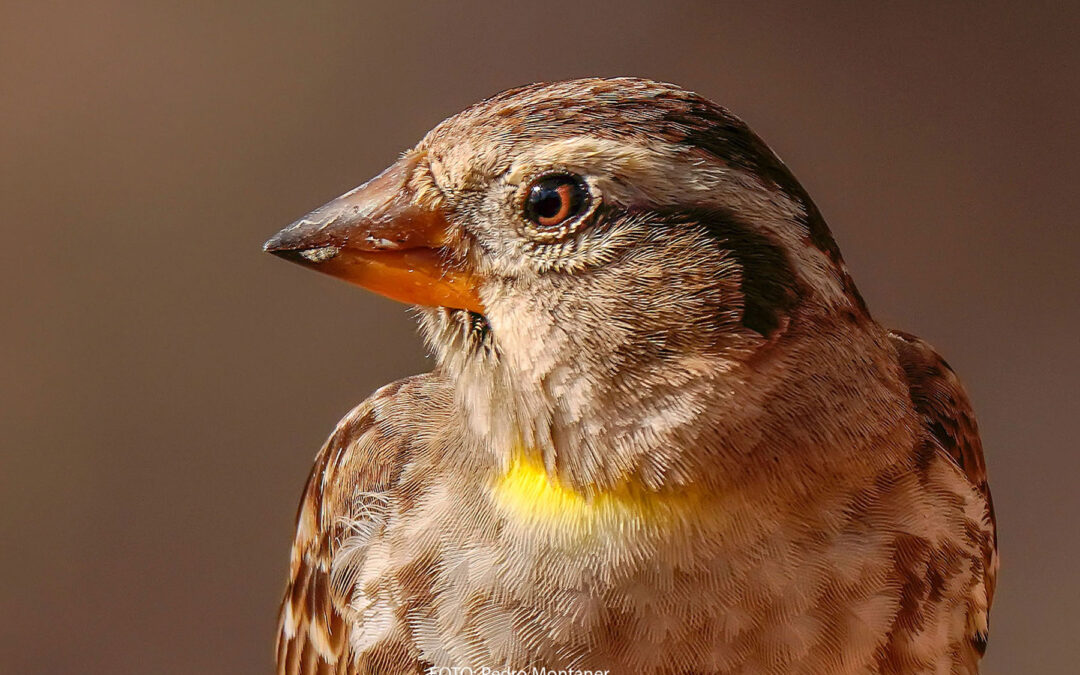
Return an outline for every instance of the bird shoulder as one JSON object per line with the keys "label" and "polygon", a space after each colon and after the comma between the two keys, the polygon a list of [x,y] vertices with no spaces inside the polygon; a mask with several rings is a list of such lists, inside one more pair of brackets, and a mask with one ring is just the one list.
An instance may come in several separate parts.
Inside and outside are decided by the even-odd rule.
{"label": "bird shoulder", "polygon": [[284,675],[307,675],[326,672],[343,673],[362,672],[351,647],[351,634],[360,619],[352,608],[352,596],[368,543],[380,535],[390,516],[391,503],[388,494],[398,481],[410,451],[408,441],[385,420],[395,398],[403,395],[403,391],[421,384],[425,376],[415,376],[382,387],[344,417],[318,453],[298,508],[295,540],[291,552],[288,582],[279,613],[279,626],[276,649],[277,673]]}
{"label": "bird shoulder", "polygon": [[980,617],[975,617],[974,633],[971,637],[974,648],[981,654],[986,648],[988,612],[993,596],[998,565],[996,524],[981,441],[973,409],[965,389],[948,363],[927,343],[916,336],[898,331],[890,331],[889,335],[908,384],[912,403],[924,429],[925,446],[922,450],[923,461],[929,462],[934,456],[944,456],[963,474],[972,488],[982,497],[985,507],[982,522],[976,524],[982,556],[982,579],[985,597],[978,602]]}

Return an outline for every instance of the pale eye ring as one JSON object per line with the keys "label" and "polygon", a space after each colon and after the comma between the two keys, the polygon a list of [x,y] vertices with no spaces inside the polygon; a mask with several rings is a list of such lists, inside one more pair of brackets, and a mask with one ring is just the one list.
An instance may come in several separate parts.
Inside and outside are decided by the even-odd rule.
{"label": "pale eye ring", "polygon": [[590,199],[590,193],[584,181],[580,177],[570,174],[550,174],[539,178],[532,183],[527,192],[524,204],[525,217],[542,228],[551,228],[560,226],[587,211]]}

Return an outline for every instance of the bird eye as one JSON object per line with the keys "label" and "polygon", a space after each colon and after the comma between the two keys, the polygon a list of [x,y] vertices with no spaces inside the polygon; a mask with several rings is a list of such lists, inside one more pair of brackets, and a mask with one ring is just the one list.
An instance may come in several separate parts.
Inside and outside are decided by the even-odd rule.
{"label": "bird eye", "polygon": [[548,175],[539,179],[530,187],[525,202],[525,214],[528,219],[543,227],[552,227],[560,225],[585,211],[589,198],[589,192],[583,180],[575,175]]}

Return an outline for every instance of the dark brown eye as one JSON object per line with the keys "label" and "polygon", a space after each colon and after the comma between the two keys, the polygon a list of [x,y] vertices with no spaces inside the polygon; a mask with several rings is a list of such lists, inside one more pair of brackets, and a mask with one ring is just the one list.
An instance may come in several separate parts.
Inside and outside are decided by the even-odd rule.
{"label": "dark brown eye", "polygon": [[525,202],[525,214],[528,219],[543,227],[552,227],[560,225],[585,211],[589,200],[589,191],[581,178],[564,174],[541,177],[531,186]]}

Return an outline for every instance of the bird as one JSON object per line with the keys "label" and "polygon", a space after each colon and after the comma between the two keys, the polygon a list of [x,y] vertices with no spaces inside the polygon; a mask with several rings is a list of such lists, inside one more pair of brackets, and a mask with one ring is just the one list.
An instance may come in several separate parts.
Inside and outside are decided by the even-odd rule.
{"label": "bird", "polygon": [[494,95],[445,120],[378,176],[287,226],[264,245],[265,251],[413,306],[434,369],[382,387],[344,417],[319,452],[302,495],[278,626],[276,662],[280,674],[371,673],[976,673],[986,646],[998,564],[996,524],[973,406],[955,372],[931,346],[913,335],[885,328],[872,317],[818,208],[784,163],[743,121],[716,103],[674,84],[621,76],[531,84]]}

